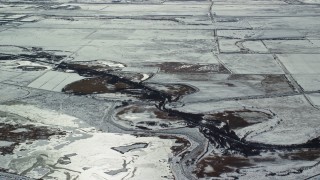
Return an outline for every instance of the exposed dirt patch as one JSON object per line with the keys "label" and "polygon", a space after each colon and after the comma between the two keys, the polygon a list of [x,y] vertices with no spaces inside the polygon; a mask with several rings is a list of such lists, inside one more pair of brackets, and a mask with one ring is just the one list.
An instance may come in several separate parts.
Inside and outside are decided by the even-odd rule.
{"label": "exposed dirt patch", "polygon": [[293,92],[294,90],[293,86],[292,85],[286,77],[285,75],[266,75],[264,80],[261,81],[262,87],[265,89],[266,93],[271,93],[288,92]]}
{"label": "exposed dirt patch", "polygon": [[228,78],[228,80],[232,80],[245,81],[260,81],[264,79],[264,75],[260,75],[248,74],[231,74]]}
{"label": "exposed dirt patch", "polygon": [[292,85],[285,75],[282,74],[278,75],[268,74],[270,75],[259,75],[239,74],[233,74],[229,76],[228,80],[234,81],[238,81],[245,84],[250,84],[256,88],[261,90],[265,92],[266,94],[281,93],[287,93],[295,91]]}
{"label": "exposed dirt patch", "polygon": [[215,156],[214,155],[206,157],[199,162],[198,162],[196,170],[194,172],[198,178],[213,177],[219,177],[221,174],[226,173],[236,172],[237,169],[247,167],[253,166],[248,159],[244,157],[234,156]]}
{"label": "exposed dirt patch", "polygon": [[117,116],[129,113],[142,113],[146,110],[145,109],[138,106],[130,106],[125,108],[116,114],[118,115]]}
{"label": "exposed dirt patch", "polygon": [[167,94],[174,97],[178,97],[194,93],[197,91],[196,89],[190,86],[181,84],[160,84],[148,83],[147,86],[152,88],[156,90],[158,90]]}
{"label": "exposed dirt patch", "polygon": [[[73,71],[77,73],[82,76],[89,77],[94,77],[75,82],[68,85],[64,88],[63,92],[73,93],[76,95],[85,95],[97,93],[113,93],[118,92],[130,95],[134,97],[139,98],[143,100],[160,101],[164,99],[172,100],[171,96],[165,93],[157,91],[139,82],[145,75],[139,74],[134,74],[130,77],[130,75],[126,74],[118,73],[114,71],[111,73],[107,71],[102,71],[98,69],[95,69],[86,65],[80,65],[82,66],[62,62],[54,69],[58,70],[69,71]],[[88,87],[80,87],[86,85]],[[83,88],[85,90],[82,92]]]}
{"label": "exposed dirt patch", "polygon": [[47,67],[43,66],[18,66],[17,68],[22,70],[25,71],[42,71],[47,69]]}
{"label": "exposed dirt patch", "polygon": [[320,150],[318,149],[301,149],[303,150],[298,150],[291,152],[286,153],[284,154],[280,154],[280,157],[284,159],[294,160],[298,160],[313,161],[319,158],[320,158]]}
{"label": "exposed dirt patch", "polygon": [[15,147],[21,143],[28,141],[28,143],[32,143],[32,141],[37,140],[42,140],[47,139],[51,136],[56,135],[66,135],[66,133],[58,129],[54,129],[42,126],[26,125],[17,124],[13,125],[13,124],[0,123],[0,141],[7,142],[11,143],[7,146],[0,146],[0,151],[1,155],[12,154]]}
{"label": "exposed dirt patch", "polygon": [[214,64],[190,64],[178,62],[165,62],[160,64],[154,65],[158,67],[159,67],[162,72],[169,73],[220,73],[227,74],[231,73],[222,65]]}
{"label": "exposed dirt patch", "polygon": [[[112,74],[126,79],[134,82],[142,82],[140,81],[144,80],[145,76],[144,74],[132,72],[116,71],[118,72],[112,72]],[[149,75],[145,75],[148,77],[149,77]]]}
{"label": "exposed dirt patch", "polygon": [[[196,166],[196,170],[194,172],[198,178],[213,177],[219,177],[225,173],[240,173],[240,170],[243,169],[254,166],[257,167],[270,166],[268,165],[273,164],[277,166],[281,166],[281,164],[286,164],[287,161],[295,161],[293,160],[302,161],[317,161],[320,157],[320,150],[312,148],[310,149],[305,148],[305,149],[294,150],[290,151],[275,151],[270,154],[261,156],[260,155],[256,156],[252,156],[246,157],[235,155],[223,155],[211,154],[199,161]],[[270,173],[271,176],[275,175],[275,173]],[[290,172],[283,171],[285,174]]]}
{"label": "exposed dirt patch", "polygon": [[141,129],[153,130],[166,129],[171,128],[184,127],[185,126],[185,122],[183,119],[169,113],[161,111],[154,106],[142,106],[132,105],[134,106],[129,106],[122,109],[116,114],[116,116],[119,122],[127,126],[134,127]]}
{"label": "exposed dirt patch", "polygon": [[62,91],[67,93],[71,93],[77,95],[100,94],[103,93],[112,93],[121,92],[127,89],[135,88],[130,85],[123,82],[119,82],[115,81],[112,77],[98,77],[96,78],[88,78],[78,81],[72,83],[64,87]]}
{"label": "exposed dirt patch", "polygon": [[90,69],[101,70],[111,70],[107,67],[105,67],[101,65],[94,65],[82,64],[74,63],[70,63],[69,65],[72,69],[76,69],[83,70],[90,68]]}
{"label": "exposed dirt patch", "polygon": [[236,129],[246,127],[251,125],[254,124],[266,121],[272,118],[273,116],[264,112],[258,111],[254,111],[246,109],[242,109],[244,110],[230,111],[226,111],[213,114],[206,115],[204,119],[211,120],[218,120],[227,123],[231,129]]}
{"label": "exposed dirt patch", "polygon": [[[131,114],[141,114],[143,113],[147,115],[151,118],[156,118],[167,121],[172,121],[183,120],[183,119],[179,117],[169,113],[162,111],[161,111],[155,107],[134,106],[133,106],[129,106],[118,112],[116,116],[120,119],[122,119],[121,116],[122,115],[133,113]],[[138,121],[141,120],[140,118]]]}
{"label": "exposed dirt patch", "polygon": [[68,64],[68,68],[72,70],[83,71],[87,70],[88,69],[99,71],[111,71],[120,70],[127,65],[115,61],[99,60],[93,60],[91,61],[85,61],[69,62]]}
{"label": "exposed dirt patch", "polygon": [[159,138],[164,139],[175,139],[175,146],[172,146],[171,149],[174,155],[177,155],[184,151],[188,148],[189,148],[191,144],[190,143],[188,140],[180,137],[174,136],[164,135],[160,135]]}
{"label": "exposed dirt patch", "polygon": [[182,119],[172,114],[158,110],[157,108],[155,111],[152,112],[156,115],[156,118],[167,120],[172,120],[170,121],[178,120],[182,120]]}

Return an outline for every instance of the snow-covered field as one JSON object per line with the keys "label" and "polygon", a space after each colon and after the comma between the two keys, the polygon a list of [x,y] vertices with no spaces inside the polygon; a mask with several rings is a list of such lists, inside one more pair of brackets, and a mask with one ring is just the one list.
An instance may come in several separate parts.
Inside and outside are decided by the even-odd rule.
{"label": "snow-covered field", "polygon": [[[17,115],[16,118],[6,117],[1,117],[1,123],[30,125],[41,126],[47,126],[51,128],[58,128],[67,132],[65,136],[53,136],[46,140],[38,140],[22,143],[15,147],[13,154],[4,155],[0,156],[1,164],[1,168],[6,169],[10,169],[9,173],[23,174],[31,178],[58,179],[76,178],[85,180],[88,179],[121,179],[125,178],[138,179],[153,178],[160,179],[165,176],[169,178],[173,176],[170,170],[169,159],[172,155],[170,148],[174,145],[174,141],[162,139],[154,137],[138,137],[127,134],[120,134],[97,131],[94,127],[91,127],[82,122],[77,118],[54,111],[43,109],[30,105],[20,105],[1,105],[1,113],[9,113]],[[113,148],[132,146],[134,147],[129,150],[122,152],[118,152]],[[132,145],[140,143],[146,145],[142,147],[135,147]],[[31,131],[26,128],[26,132]],[[30,121],[22,121],[26,119]],[[18,129],[14,131],[18,133]]]}
{"label": "snow-covered field", "polygon": [[17,0],[0,0],[0,179],[113,179],[315,179],[319,178],[320,150],[320,69],[320,0],[314,0],[131,0],[47,0],[39,1]]}

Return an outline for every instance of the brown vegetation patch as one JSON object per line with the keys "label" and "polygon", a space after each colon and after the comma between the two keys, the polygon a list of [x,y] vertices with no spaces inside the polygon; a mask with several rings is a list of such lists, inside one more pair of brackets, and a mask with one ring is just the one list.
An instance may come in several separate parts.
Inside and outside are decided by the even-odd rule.
{"label": "brown vegetation patch", "polygon": [[294,91],[294,89],[292,85],[285,75],[281,74],[269,74],[265,75],[253,74],[233,74],[229,76],[228,80],[233,81],[238,81],[245,84],[250,84],[254,87],[260,90],[265,92],[266,94],[281,93],[289,93]]}
{"label": "brown vegetation patch", "polygon": [[318,149],[301,149],[303,150],[298,150],[293,152],[289,152],[284,154],[281,154],[280,157],[284,159],[294,160],[298,160],[313,161],[318,159],[319,157],[320,159],[320,150]]}
{"label": "brown vegetation patch", "polygon": [[11,144],[8,146],[0,146],[0,151],[1,155],[12,154],[15,147],[21,143],[28,141],[40,140],[44,140],[49,138],[50,136],[57,135],[65,135],[66,133],[58,129],[54,129],[42,126],[26,125],[16,124],[12,124],[0,123],[0,141],[10,142]]}
{"label": "brown vegetation patch", "polygon": [[214,155],[206,157],[199,162],[198,161],[197,167],[194,173],[195,173],[198,178],[213,177],[219,177],[221,174],[235,172],[237,169],[247,167],[254,166],[248,161],[250,160],[244,157],[232,156],[215,156]]}
{"label": "brown vegetation patch", "polygon": [[124,90],[132,88],[131,85],[127,84],[123,82],[117,82],[113,81],[113,79],[109,77],[99,77],[95,78],[88,78],[78,81],[72,83],[64,87],[62,91],[64,92],[71,93],[78,95],[96,94],[107,93],[113,93],[120,92]]}
{"label": "brown vegetation patch", "polygon": [[287,79],[285,75],[266,75],[264,80],[261,81],[262,87],[265,89],[266,93],[278,93],[293,92],[294,90],[293,86],[291,84],[288,79]]}
{"label": "brown vegetation patch", "polygon": [[[114,61],[100,60],[95,60],[91,61],[79,61],[68,63],[69,68],[71,69],[84,70],[88,69],[101,70],[109,70],[120,69],[120,67],[125,67],[126,65],[119,62]],[[109,63],[109,65],[107,64],[105,63]]]}
{"label": "brown vegetation patch", "polygon": [[167,112],[162,111],[156,108],[157,107],[153,107],[135,106],[128,106],[130,107],[125,107],[125,108],[118,112],[116,116],[120,119],[123,119],[119,116],[126,114],[133,113],[133,114],[138,113],[146,113],[150,115],[150,118],[158,118],[158,119],[174,121],[177,120],[184,120],[176,116],[171,114]]}
{"label": "brown vegetation patch", "polygon": [[177,155],[184,151],[191,146],[191,144],[187,139],[175,136],[167,135],[160,135],[159,138],[164,139],[175,139],[175,146],[172,146],[171,149],[174,155]]}
{"label": "brown vegetation patch", "polygon": [[223,73],[227,74],[231,73],[222,65],[218,64],[192,64],[177,62],[163,62],[165,63],[158,64],[155,66],[159,67],[162,72],[171,73]]}
{"label": "brown vegetation patch", "polygon": [[262,122],[272,118],[272,115],[264,112],[258,111],[254,111],[246,109],[242,110],[232,111],[226,111],[208,115],[205,116],[205,119],[210,120],[218,120],[227,123],[231,129],[234,129],[246,127],[251,125],[254,124]]}
{"label": "brown vegetation patch", "polygon": [[43,66],[18,66],[17,68],[22,70],[25,71],[42,71],[47,69],[47,67]]}
{"label": "brown vegetation patch", "polygon": [[194,93],[197,91],[196,89],[190,86],[182,84],[160,84],[150,83],[146,85],[161,92],[165,93],[171,96],[182,96]]}

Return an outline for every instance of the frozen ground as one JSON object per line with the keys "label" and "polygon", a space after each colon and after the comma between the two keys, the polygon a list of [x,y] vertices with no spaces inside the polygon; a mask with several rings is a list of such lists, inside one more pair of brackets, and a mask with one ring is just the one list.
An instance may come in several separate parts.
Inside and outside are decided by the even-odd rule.
{"label": "frozen ground", "polygon": [[314,0],[146,0],[0,0],[0,179],[79,179],[83,180],[118,179],[320,179],[320,30],[320,0]]}

